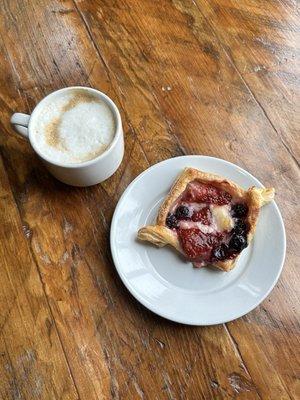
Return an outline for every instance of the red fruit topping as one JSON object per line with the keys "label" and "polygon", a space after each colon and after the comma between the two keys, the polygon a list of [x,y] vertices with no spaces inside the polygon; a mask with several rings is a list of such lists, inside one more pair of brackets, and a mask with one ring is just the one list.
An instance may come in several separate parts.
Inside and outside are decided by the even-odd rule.
{"label": "red fruit topping", "polygon": [[199,259],[209,261],[211,258],[211,252],[213,248],[220,243],[221,243],[223,235],[217,232],[215,233],[208,233],[204,234],[200,229],[196,228],[192,228],[188,229],[178,229],[178,233],[182,248],[184,252],[189,259]]}
{"label": "red fruit topping", "polygon": [[[229,193],[212,185],[207,185],[195,180],[196,181],[190,182],[177,203],[174,215],[177,220],[175,228],[183,251],[187,258],[199,264],[199,266],[218,260],[222,260],[232,258],[238,246],[237,240],[233,243],[231,240],[232,248],[228,245],[232,235],[228,232],[220,232],[214,229],[207,228],[212,227],[212,216],[210,208],[210,204],[222,206],[231,203],[232,197]],[[241,235],[244,231],[244,225],[241,224],[240,230],[235,233]],[[199,205],[192,203],[200,203]],[[202,231],[209,231],[205,233]],[[207,226],[206,229],[203,225]]]}
{"label": "red fruit topping", "polygon": [[210,204],[223,205],[231,203],[232,196],[227,192],[210,185],[206,185],[199,182],[191,182],[188,186],[183,196],[182,201],[203,203]]}
{"label": "red fruit topping", "polygon": [[191,219],[196,222],[200,222],[205,225],[210,225],[211,223],[211,212],[208,206],[201,209],[201,210],[194,212]]}

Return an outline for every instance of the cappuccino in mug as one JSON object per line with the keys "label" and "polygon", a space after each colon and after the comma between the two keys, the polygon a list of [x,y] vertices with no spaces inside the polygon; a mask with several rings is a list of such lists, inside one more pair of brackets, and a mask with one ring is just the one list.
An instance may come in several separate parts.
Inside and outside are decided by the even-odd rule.
{"label": "cappuccino in mug", "polygon": [[51,101],[47,102],[40,109],[32,127],[32,140],[40,153],[53,162],[70,164],[81,163],[94,159],[103,153],[113,141],[116,129],[114,115],[109,105],[94,93],[80,88],[72,88],[72,89],[64,91],[59,95],[51,98]]}
{"label": "cappuccino in mug", "polygon": [[33,150],[38,156],[52,175],[64,183],[75,186],[90,186],[104,181],[114,174],[121,162],[124,154],[124,138],[121,118],[118,108],[108,96],[98,90],[88,87],[74,86],[60,89],[49,94],[37,104],[30,115],[17,112],[12,115],[11,120],[12,127],[19,135],[28,140]]}

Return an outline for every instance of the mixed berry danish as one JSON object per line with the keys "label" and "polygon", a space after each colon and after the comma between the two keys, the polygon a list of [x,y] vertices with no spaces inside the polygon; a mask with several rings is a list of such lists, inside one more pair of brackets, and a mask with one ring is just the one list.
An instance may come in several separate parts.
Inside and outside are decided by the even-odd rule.
{"label": "mixed berry danish", "polygon": [[139,240],[149,241],[160,247],[167,245],[173,246],[197,267],[212,265],[225,271],[229,271],[234,267],[239,255],[249,244],[255,231],[260,208],[274,198],[274,188],[262,188],[251,187],[246,191],[233,182],[219,176],[204,172],[191,168],[186,168],[175,182],[168,195],[160,208],[157,218],[156,225],[145,226],[139,230],[138,235]]}

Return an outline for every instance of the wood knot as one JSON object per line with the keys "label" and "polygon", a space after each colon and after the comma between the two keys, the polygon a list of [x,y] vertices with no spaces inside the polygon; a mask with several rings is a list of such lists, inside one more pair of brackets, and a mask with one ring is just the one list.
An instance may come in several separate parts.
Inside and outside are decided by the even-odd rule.
{"label": "wood knot", "polygon": [[228,380],[234,392],[238,393],[250,391],[256,391],[256,389],[252,382],[251,383],[248,379],[241,375],[237,373],[233,373],[229,375]]}

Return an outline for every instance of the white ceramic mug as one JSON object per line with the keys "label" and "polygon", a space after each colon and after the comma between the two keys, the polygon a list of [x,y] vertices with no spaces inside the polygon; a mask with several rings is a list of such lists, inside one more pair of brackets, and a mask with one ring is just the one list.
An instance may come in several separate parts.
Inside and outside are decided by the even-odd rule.
{"label": "white ceramic mug", "polygon": [[[90,186],[102,182],[111,176],[118,168],[122,160],[124,153],[124,142],[122,124],[120,114],[118,108],[110,98],[100,91],[87,87],[76,86],[78,87],[69,87],[58,90],[48,95],[37,104],[31,115],[20,113],[13,114],[11,118],[11,123],[15,131],[29,141],[33,149],[45,165],[52,175],[53,175],[59,180],[67,184],[75,186]],[[115,134],[114,138],[106,150],[100,155],[91,160],[79,163],[74,163],[70,164],[55,162],[41,153],[36,145],[32,132],[33,125],[41,109],[52,101],[55,96],[60,96],[63,92],[72,90],[77,89],[85,90],[97,96],[108,105],[113,114],[115,122]]]}

